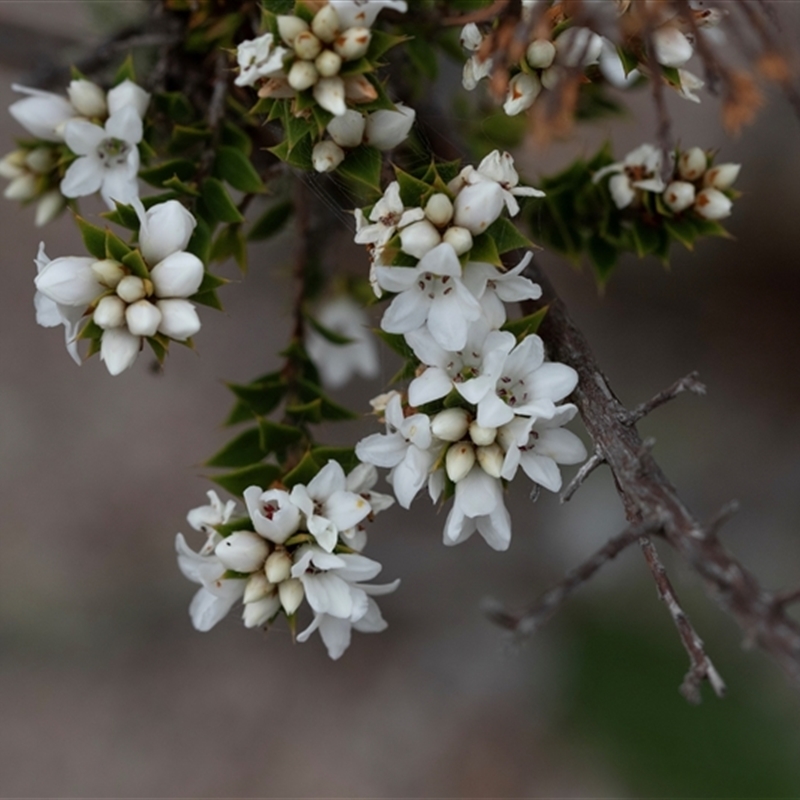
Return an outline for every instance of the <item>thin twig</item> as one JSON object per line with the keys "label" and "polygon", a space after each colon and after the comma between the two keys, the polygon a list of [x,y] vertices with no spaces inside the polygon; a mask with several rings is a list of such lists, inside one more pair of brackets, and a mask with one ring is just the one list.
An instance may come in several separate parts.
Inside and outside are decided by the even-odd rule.
{"label": "thin twig", "polygon": [[690,702],[697,704],[701,701],[700,687],[704,680],[708,680],[717,697],[723,697],[726,690],[725,684],[704,649],[704,644],[681,607],[674,589],[652,541],[646,537],[642,537],[639,541],[646,561],[655,581],[660,599],[665,603],[677,629],[681,640],[690,660],[690,667],[680,688],[681,693]]}
{"label": "thin twig", "polygon": [[596,449],[592,456],[582,465],[578,472],[562,492],[559,499],[562,504],[568,502],[592,472],[605,462],[605,458],[599,449]]}
{"label": "thin twig", "polygon": [[634,425],[654,410],[672,400],[682,393],[688,391],[698,395],[703,395],[707,392],[705,385],[699,381],[697,372],[691,372],[649,400],[641,404],[631,411],[621,414],[621,421],[628,425]]}

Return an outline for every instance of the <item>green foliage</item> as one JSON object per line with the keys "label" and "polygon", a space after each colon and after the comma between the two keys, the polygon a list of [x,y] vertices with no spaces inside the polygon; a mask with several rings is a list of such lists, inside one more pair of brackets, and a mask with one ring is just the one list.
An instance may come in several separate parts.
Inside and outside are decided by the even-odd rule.
{"label": "green foliage", "polygon": [[280,232],[293,213],[293,204],[287,200],[275,204],[269,207],[252,225],[247,235],[247,239],[251,241],[259,241],[267,239]]}
{"label": "green foliage", "polygon": [[247,247],[241,224],[235,223],[223,227],[217,235],[212,244],[209,261],[225,261],[232,256],[242,272],[247,272]]}
{"label": "green foliage", "polygon": [[139,177],[149,184],[158,188],[172,188],[166,184],[171,179],[175,178],[180,181],[187,181],[194,177],[197,168],[195,163],[188,159],[176,158],[154,167],[140,170]]}
{"label": "green foliage", "polygon": [[246,152],[236,146],[223,146],[218,148],[214,168],[215,176],[226,181],[232,187],[246,193],[262,193],[265,189],[263,182],[251,162]]}
{"label": "green foliage", "polygon": [[529,335],[537,332],[549,309],[547,305],[532,313],[517,319],[508,321],[502,326],[502,330],[510,332],[520,341]]}
{"label": "green foliage", "polygon": [[229,223],[244,223],[244,218],[222,182],[216,178],[207,178],[203,183],[201,192],[204,206],[204,215],[208,220]]}
{"label": "green foliage", "polygon": [[381,177],[383,159],[381,151],[373,147],[362,145],[348,152],[345,158],[339,166],[337,170],[339,174],[353,182],[367,188],[374,195],[382,194]]}
{"label": "green foliage", "polygon": [[212,481],[233,495],[241,497],[246,488],[255,485],[265,489],[280,478],[281,469],[275,464],[257,464],[229,472],[224,474],[211,477]]}
{"label": "green foliage", "polygon": [[76,216],[75,219],[81,234],[85,246],[89,254],[100,260],[106,259],[106,230],[93,225],[80,216]]}

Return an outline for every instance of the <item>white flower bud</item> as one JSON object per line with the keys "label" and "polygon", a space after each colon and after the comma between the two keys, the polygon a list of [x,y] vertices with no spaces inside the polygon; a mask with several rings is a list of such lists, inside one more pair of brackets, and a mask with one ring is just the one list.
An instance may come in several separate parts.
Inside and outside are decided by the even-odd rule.
{"label": "white flower bud", "polygon": [[224,566],[228,569],[243,573],[251,573],[261,568],[269,552],[269,547],[263,538],[250,531],[236,531],[218,543],[214,552]]}
{"label": "white flower bud", "polygon": [[[120,280],[116,287],[117,295],[127,303],[134,303],[141,300],[147,296],[147,291],[143,280],[137,276],[127,275]],[[96,262],[100,264],[106,262]]]}
{"label": "white flower bud", "polygon": [[680,181],[674,181],[667,186],[663,194],[664,201],[671,210],[677,213],[689,208],[695,202],[695,187],[692,183]]}
{"label": "white flower bud", "polygon": [[267,580],[276,585],[288,580],[291,575],[292,559],[286,550],[280,549],[270,554],[265,563],[265,574]]}
{"label": "white flower bud", "polygon": [[201,323],[194,305],[185,299],[159,299],[156,304],[161,314],[161,321],[157,331],[177,341],[184,341],[197,333],[201,327]]}
{"label": "white flower bud", "polygon": [[630,205],[633,201],[635,197],[635,191],[626,175],[622,174],[612,175],[609,181],[609,189],[613,200],[618,209],[623,209]]}
{"label": "white flower bud", "polygon": [[445,466],[447,475],[453,483],[456,483],[464,478],[471,471],[476,459],[475,448],[470,443],[464,442],[453,445],[448,449],[445,460]]}
{"label": "white flower bud", "polygon": [[366,118],[359,112],[351,109],[346,111],[343,115],[333,118],[326,128],[328,132],[334,142],[341,147],[353,148],[358,146],[362,143],[366,122]]}
{"label": "white flower bud", "polygon": [[22,201],[26,201],[34,198],[37,194],[37,180],[35,176],[29,173],[25,173],[13,179],[4,191],[4,195],[8,200]]}
{"label": "white flower bud", "polygon": [[35,218],[35,226],[42,227],[50,223],[59,215],[66,205],[65,197],[56,189],[45,193],[38,201]]}
{"label": "white flower bud", "polygon": [[597,63],[603,47],[603,38],[586,27],[571,27],[564,31],[555,41],[555,47],[558,53],[560,62],[569,67],[584,66]]}
{"label": "white flower bud", "polygon": [[300,34],[309,30],[309,24],[295,15],[277,15],[277,23],[279,34],[284,42],[291,47],[296,37]]}
{"label": "white flower bud", "polygon": [[138,355],[141,345],[141,339],[133,335],[125,327],[118,327],[105,330],[101,340],[100,358],[105,364],[110,374],[115,376],[132,366]]}
{"label": "white flower bud", "polygon": [[493,427],[484,427],[477,424],[477,420],[470,425],[469,429],[470,437],[475,445],[486,446],[493,444],[497,435],[497,429]]}
{"label": "white flower bud", "polygon": [[446,225],[451,221],[453,214],[453,206],[449,197],[443,193],[435,193],[429,199],[425,207],[425,215],[434,225],[441,228]]}
{"label": "white flower bud", "polygon": [[654,31],[652,38],[655,52],[655,57],[659,64],[669,67],[681,67],[693,56],[693,47],[685,35],[673,25],[666,25]]}
{"label": "white flower bud", "polygon": [[316,68],[312,62],[299,60],[294,62],[288,74],[287,80],[290,86],[297,91],[302,91],[314,85],[317,81],[319,76]]}
{"label": "white flower bud", "polygon": [[718,220],[728,217],[731,213],[732,205],[732,201],[720,191],[714,188],[705,188],[697,196],[694,207],[698,214],[709,220]]}
{"label": "white flower bud", "polygon": [[147,300],[143,299],[128,306],[125,313],[126,324],[129,330],[133,335],[146,337],[152,336],[156,333],[161,322],[161,311],[153,304]]}
{"label": "white flower bud", "polygon": [[431,420],[431,431],[434,436],[444,441],[456,442],[461,440],[467,431],[469,426],[469,414],[464,408],[450,408],[440,412]]}
{"label": "white flower bud", "polygon": [[707,157],[705,152],[699,147],[694,147],[681,154],[678,163],[679,174],[685,181],[694,181],[698,179],[705,173],[707,166]]}
{"label": "white flower bud", "polygon": [[341,56],[344,61],[350,61],[359,59],[366,55],[371,41],[371,32],[368,28],[360,27],[353,27],[344,31],[341,35],[337,37],[334,43],[334,50]]}
{"label": "white flower bud", "polygon": [[117,295],[111,295],[101,298],[93,314],[93,320],[100,328],[107,329],[121,327],[125,322],[126,305]]}
{"label": "white flower bud", "polygon": [[170,255],[185,250],[194,232],[197,222],[193,215],[178,200],[170,200],[151,207],[145,214],[145,221],[139,233],[139,247],[145,261],[150,265],[156,265]]}
{"label": "white flower bud", "polygon": [[715,166],[708,170],[704,176],[704,186],[714,188],[720,190],[725,190],[730,188],[736,180],[739,174],[741,168],[741,164],[728,163]]}
{"label": "white flower bud", "polygon": [[551,91],[555,89],[561,80],[564,71],[558,65],[554,65],[542,72],[540,76],[540,80],[543,88]]}
{"label": "white flower bud", "polygon": [[536,39],[527,46],[526,53],[526,59],[529,65],[535,69],[545,69],[551,66],[555,58],[556,52],[556,47],[551,41],[544,39]]}
{"label": "white flower bud", "polygon": [[296,578],[291,578],[282,582],[278,586],[278,592],[281,604],[286,614],[290,616],[295,613],[303,601],[304,597],[304,591],[303,586],[300,580]]}
{"label": "white flower bud", "polygon": [[69,99],[75,109],[82,115],[86,117],[104,117],[107,111],[106,96],[102,88],[88,80],[79,79],[71,81],[67,89]]}
{"label": "white flower bud", "polygon": [[25,157],[25,163],[29,169],[38,174],[45,174],[51,171],[55,165],[56,161],[53,149],[48,147],[38,147],[28,152]]}
{"label": "white flower bud", "polygon": [[0,160],[0,177],[10,180],[12,180],[24,174],[26,165],[26,152],[22,150],[17,150],[9,153]]}
{"label": "white flower bud", "polygon": [[[14,119],[36,138],[48,141],[63,141],[63,126],[66,121],[75,117],[75,110],[66,98],[47,92],[42,92],[24,98],[12,104],[9,108],[9,112]],[[27,92],[31,91],[21,87],[12,86],[17,90]]]}
{"label": "white flower bud", "polygon": [[333,51],[326,49],[316,57],[314,62],[320,76],[324,78],[338,75],[342,65],[342,57]]}
{"label": "white flower bud", "polygon": [[252,628],[259,627],[265,624],[280,610],[281,604],[277,595],[272,595],[252,602],[245,601],[243,612],[243,621],[246,628]]}
{"label": "white flower bud", "polygon": [[313,94],[315,100],[322,108],[337,116],[344,114],[347,110],[345,102],[345,86],[344,82],[339,76],[319,79],[314,87]]}
{"label": "white flower bud", "polygon": [[[92,270],[100,283],[109,288],[113,289],[117,288],[122,279],[126,276],[126,272],[122,265],[113,259],[106,259],[92,263]],[[136,296],[134,301],[140,299],[143,295]],[[142,279],[136,279],[138,282]]]}
{"label": "white flower bud", "polygon": [[150,276],[153,283],[155,294],[160,298],[186,298],[196,293],[202,282],[204,274],[204,267],[202,261],[196,256],[187,252],[178,252],[170,255],[151,269]]}
{"label": "white flower bud", "polygon": [[254,572],[247,581],[243,597],[243,603],[247,604],[254,603],[274,594],[275,588],[267,578],[263,572]]}
{"label": "white flower bud", "polygon": [[503,107],[505,113],[509,116],[514,116],[529,108],[534,102],[541,90],[541,84],[535,76],[520,72],[509,81],[506,98]]}
{"label": "white flower bud", "polygon": [[296,38],[293,46],[297,57],[302,60],[313,61],[319,55],[322,50],[322,42],[310,31],[303,31]]}
{"label": "white flower bud", "polygon": [[369,114],[366,123],[364,142],[383,151],[394,149],[407,138],[415,120],[416,110],[398,102],[395,110],[382,109]]}
{"label": "white flower bud", "polygon": [[324,42],[328,43],[333,42],[339,32],[340,26],[340,21],[337,13],[335,9],[332,5],[324,5],[317,13],[313,19],[311,25],[312,30],[317,37]]}
{"label": "white flower bud", "polygon": [[455,251],[457,256],[467,253],[473,247],[473,240],[471,232],[464,227],[456,226],[451,226],[444,232],[443,241],[451,245]]}
{"label": "white flower bud", "polygon": [[401,248],[404,252],[417,258],[421,258],[441,242],[441,236],[439,232],[427,219],[413,223],[400,231]]}
{"label": "white flower bud", "polygon": [[312,154],[312,163],[316,171],[321,173],[333,171],[343,161],[345,154],[341,147],[333,141],[329,140],[325,140],[316,144],[313,149]]}
{"label": "white flower bud", "polygon": [[127,79],[108,91],[107,98],[108,113],[110,117],[120,109],[131,105],[136,111],[140,117],[144,118],[150,99],[150,94],[135,83]]}
{"label": "white flower bud", "polygon": [[501,476],[505,455],[499,444],[494,443],[487,446],[482,446],[477,448],[477,460],[482,469],[489,475],[494,478],[500,478]]}
{"label": "white flower bud", "polygon": [[384,412],[393,396],[398,394],[395,390],[380,394],[369,401],[374,413],[379,414]]}
{"label": "white flower bud", "polygon": [[493,181],[482,181],[478,183],[466,186],[456,197],[454,219],[456,225],[467,229],[474,235],[482,233],[501,215],[505,203],[502,186]]}
{"label": "white flower bud", "polygon": [[463,47],[471,51],[478,50],[483,40],[483,35],[478,27],[475,23],[468,23],[462,30],[460,36],[460,42]]}
{"label": "white flower bud", "polygon": [[39,273],[34,280],[37,289],[55,302],[64,305],[79,307],[89,304],[102,294],[104,289],[97,280],[92,268],[95,259],[81,257],[62,257],[49,262]]}
{"label": "white flower bud", "polygon": [[352,75],[344,79],[344,88],[345,98],[356,104],[363,103],[368,103],[377,99],[378,95],[377,91],[373,85],[362,75]]}

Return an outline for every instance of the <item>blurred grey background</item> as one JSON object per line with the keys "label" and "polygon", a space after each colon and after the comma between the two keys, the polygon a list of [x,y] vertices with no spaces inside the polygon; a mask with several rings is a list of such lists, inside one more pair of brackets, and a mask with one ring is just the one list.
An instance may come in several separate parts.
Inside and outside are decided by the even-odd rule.
{"label": "blurred grey background", "polygon": [[[342,660],[330,663],[318,638],[294,647],[286,630],[246,632],[234,613],[208,635],[192,630],[186,608],[195,589],[176,570],[172,541],[210,485],[200,465],[230,434],[220,426],[231,400],[222,380],[245,381],[273,367],[286,331],[291,240],[279,239],[252,251],[250,273],[223,290],[224,314],[205,309],[196,353],[174,347],[163,375],[151,372],[148,357],[114,380],[96,358],[79,368],[66,356],[61,331],[38,328],[33,317],[33,258],[42,237],[51,257],[83,252],[77,231],[66,217],[42,232],[33,228],[33,211],[5,201],[0,221],[4,288],[0,296],[0,453],[3,529],[0,569],[0,796],[348,796],[714,797],[800,796],[800,702],[777,669],[758,652],[742,652],[738,629],[706,599],[695,577],[662,550],[687,610],[729,686],[729,698],[690,708],[677,692],[687,661],[639,553],[634,548],[609,567],[533,640],[518,645],[482,617],[479,603],[488,596],[517,607],[536,596],[625,524],[610,479],[601,469],[564,508],[550,495],[531,505],[523,484],[513,487],[514,536],[509,554],[494,553],[478,537],[453,550],[440,544],[443,519],[420,498],[410,514],[394,508],[373,525],[369,554],[386,564],[383,577],[403,579],[400,590],[380,603],[391,627],[379,636],[358,635]],[[703,241],[693,255],[676,250],[670,272],[653,261],[626,261],[600,298],[588,270],[578,272],[546,253],[539,254],[624,402],[635,405],[695,368],[709,387],[707,398],[683,397],[642,422],[642,431],[656,439],[656,456],[701,518],[736,497],[743,509],[724,532],[726,542],[769,588],[800,584],[800,380],[799,319],[800,123],[776,94],[756,123],[733,142],[720,130],[717,102],[706,94],[700,107],[669,97],[682,144],[721,148],[720,160],[744,163],[729,241]],[[137,14],[138,2],[6,1],[0,5],[0,107],[16,99],[9,86],[30,72],[51,34],[89,44],[100,40],[113,16]],[[612,135],[618,156],[651,137],[656,124],[645,96],[635,97],[631,119],[578,131],[581,140],[527,153],[522,162],[531,183]],[[362,409],[381,384],[361,381],[339,397]],[[4,114],[0,119],[5,152],[23,131]],[[343,229],[338,239],[344,259],[367,261]],[[374,429],[367,423],[329,431],[342,442]],[[393,373],[391,357],[385,354],[384,378]]]}

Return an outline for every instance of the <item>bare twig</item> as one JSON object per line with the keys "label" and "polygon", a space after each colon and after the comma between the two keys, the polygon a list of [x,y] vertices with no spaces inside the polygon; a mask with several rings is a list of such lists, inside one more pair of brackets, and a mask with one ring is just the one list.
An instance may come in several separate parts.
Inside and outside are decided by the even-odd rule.
{"label": "bare twig", "polygon": [[605,463],[605,459],[600,450],[596,449],[592,456],[584,463],[574,477],[560,495],[560,503],[567,503],[588,477],[596,468]]}
{"label": "bare twig", "polygon": [[682,608],[653,542],[648,537],[642,537],[639,542],[646,561],[655,581],[660,599],[664,602],[668,609],[690,660],[690,667],[679,690],[688,701],[696,704],[701,701],[700,687],[704,679],[708,680],[717,697],[723,697],[727,687],[704,650],[704,645]]}
{"label": "bare twig", "polygon": [[621,421],[628,425],[634,425],[654,410],[675,398],[680,394],[687,391],[703,396],[706,392],[706,386],[699,381],[697,372],[692,372],[674,383],[666,389],[656,395],[648,401],[641,404],[631,411],[625,411],[621,416]]}

